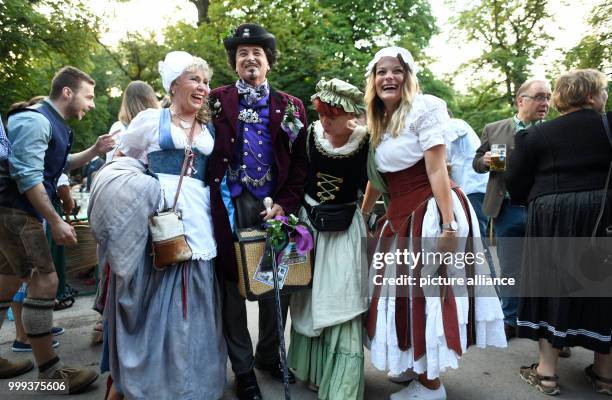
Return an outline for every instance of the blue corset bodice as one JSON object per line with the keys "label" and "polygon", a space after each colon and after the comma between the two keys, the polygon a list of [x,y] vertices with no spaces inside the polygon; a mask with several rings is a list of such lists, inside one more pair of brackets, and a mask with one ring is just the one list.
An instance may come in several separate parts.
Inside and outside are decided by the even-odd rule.
{"label": "blue corset bodice", "polygon": [[[148,165],[150,170],[155,173],[159,173],[175,175],[180,175],[184,161],[185,153],[184,149],[163,149],[148,154]],[[193,151],[195,157],[192,165],[193,169],[184,175],[206,182],[205,181],[206,166],[208,157],[200,152],[195,148]]]}
{"label": "blue corset bodice", "polygon": [[[155,151],[148,154],[148,166],[151,171],[155,173],[162,173],[180,176],[185,156],[185,149],[177,149],[174,145],[171,134],[171,117],[169,109],[163,109],[160,116],[159,133],[159,142],[161,150]],[[200,152],[197,148],[192,149],[194,157],[191,167],[185,175],[203,181],[206,185],[206,171],[208,156]],[[214,139],[214,130],[210,124],[207,127]]]}

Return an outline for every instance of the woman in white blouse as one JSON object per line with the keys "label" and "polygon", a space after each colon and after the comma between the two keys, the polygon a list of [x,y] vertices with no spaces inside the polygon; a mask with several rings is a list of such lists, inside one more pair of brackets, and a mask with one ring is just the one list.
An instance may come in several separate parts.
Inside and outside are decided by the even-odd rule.
{"label": "woman in white blouse", "polygon": [[[408,381],[418,375],[406,388],[392,395],[391,399],[446,399],[446,392],[438,377],[448,367],[457,368],[459,358],[471,343],[483,347],[487,345],[506,347],[501,309],[492,287],[482,288],[479,297],[468,297],[464,287],[419,286],[420,278],[433,277],[464,277],[472,271],[461,262],[436,263],[434,254],[448,251],[454,254],[465,251],[476,242],[470,239],[480,235],[475,214],[464,194],[448,177],[445,156],[445,145],[454,139],[452,130],[445,129],[449,119],[444,101],[433,96],[420,94],[416,66],[410,53],[401,47],[389,47],[379,51],[368,66],[365,98],[368,130],[371,135],[371,146],[368,167],[369,182],[362,208],[367,215],[382,192],[388,206],[386,220],[379,222],[376,237],[378,242],[371,269],[370,290],[371,303],[366,323],[373,365],[379,370],[389,370],[389,378],[395,381]],[[397,250],[421,255],[421,259],[395,257]],[[477,274],[487,274],[488,266],[475,264]],[[407,278],[394,284],[386,284],[384,278]],[[384,253],[393,253],[392,262],[390,257],[384,258]]]}
{"label": "woman in white blouse", "polygon": [[[196,154],[183,180],[176,209],[181,213],[186,239],[193,253],[192,260],[157,271],[153,268],[151,257],[145,258],[145,265],[134,274],[135,278],[116,272],[120,266],[109,265],[113,275],[111,282],[112,304],[105,307],[105,315],[110,321],[105,341],[109,344],[110,369],[117,393],[127,398],[148,399],[219,399],[223,394],[226,371],[226,346],[222,333],[220,296],[216,277],[214,259],[218,253],[213,235],[210,208],[210,193],[205,172],[207,160],[213,149],[213,128],[209,121],[207,104],[212,71],[204,60],[184,52],[170,52],[159,66],[163,84],[172,101],[171,107],[163,109],[153,108],[140,112],[132,121],[121,140],[117,154],[147,161],[149,169],[159,181],[161,192],[158,211],[172,207],[185,155],[185,149],[190,148]],[[108,167],[118,169],[114,164],[123,162],[119,156]],[[137,293],[141,303],[133,300]]]}
{"label": "woman in white blouse", "polygon": [[[129,83],[125,89],[118,115],[118,120],[110,127],[109,134],[115,134],[115,141],[118,145],[106,154],[106,162],[111,161],[118,147],[123,136],[132,120],[142,111],[150,108],[155,109],[161,107],[153,89],[148,83],[138,80]],[[145,161],[143,157],[142,161]]]}

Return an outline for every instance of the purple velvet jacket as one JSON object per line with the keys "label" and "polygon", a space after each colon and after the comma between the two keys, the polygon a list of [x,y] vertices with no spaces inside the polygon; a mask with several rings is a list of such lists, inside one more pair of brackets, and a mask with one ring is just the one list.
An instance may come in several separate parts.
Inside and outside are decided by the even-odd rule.
{"label": "purple velvet jacket", "polygon": [[[283,209],[287,215],[291,213],[297,214],[303,196],[307,173],[306,136],[307,119],[304,107],[300,99],[270,88],[270,116],[269,131],[272,136],[272,140],[277,179],[277,185],[272,197]],[[213,113],[213,122],[216,134],[214,148],[208,162],[208,170],[211,194],[211,208],[215,238],[217,243],[217,270],[228,280],[237,281],[237,269],[234,248],[234,241],[226,209],[221,196],[220,184],[224,177],[234,154],[233,149],[237,139],[237,129],[239,98],[237,87],[233,84],[214,89],[210,95],[210,102]],[[289,136],[280,126],[290,99],[299,111],[299,118],[304,125],[294,142],[290,144]],[[217,100],[221,107],[213,107]]]}

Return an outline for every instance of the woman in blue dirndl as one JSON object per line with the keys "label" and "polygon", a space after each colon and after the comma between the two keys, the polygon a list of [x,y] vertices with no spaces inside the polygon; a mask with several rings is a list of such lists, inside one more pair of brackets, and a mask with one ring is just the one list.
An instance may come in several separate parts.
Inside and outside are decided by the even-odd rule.
{"label": "woman in blue dirndl", "polygon": [[[132,121],[121,141],[118,151],[129,157],[120,157],[102,170],[96,180],[90,210],[93,231],[98,241],[101,262],[108,263],[112,272],[104,315],[106,323],[105,344],[108,348],[107,359],[116,393],[130,399],[219,399],[223,393],[226,376],[226,346],[222,333],[220,296],[215,269],[216,243],[213,236],[210,212],[210,193],[205,173],[207,160],[213,149],[214,142],[212,125],[208,125],[207,107],[208,85],[212,73],[206,62],[185,52],[170,52],[159,66],[162,81],[172,100],[170,109],[145,109]],[[186,239],[193,253],[189,261],[159,270],[154,269],[148,239],[147,220],[154,212],[172,207],[187,149],[191,149],[195,155],[183,179],[176,208],[182,216]],[[146,155],[151,176],[146,174],[144,165],[136,160]],[[121,229],[121,238],[110,234]]]}

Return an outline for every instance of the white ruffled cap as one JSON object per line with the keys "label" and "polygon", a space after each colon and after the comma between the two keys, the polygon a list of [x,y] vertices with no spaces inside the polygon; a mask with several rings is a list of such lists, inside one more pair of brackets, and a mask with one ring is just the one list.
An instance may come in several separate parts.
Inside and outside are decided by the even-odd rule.
{"label": "white ruffled cap", "polygon": [[376,53],[374,57],[369,63],[366,69],[365,77],[368,77],[374,66],[378,62],[384,57],[395,57],[400,56],[415,76],[418,73],[419,69],[414,60],[410,52],[404,48],[396,46],[387,47],[380,50]]}
{"label": "white ruffled cap", "polygon": [[184,72],[186,68],[193,64],[195,60],[194,56],[184,51],[174,51],[167,54],[164,61],[159,61],[158,67],[164,89],[169,93],[170,89],[171,83]]}

